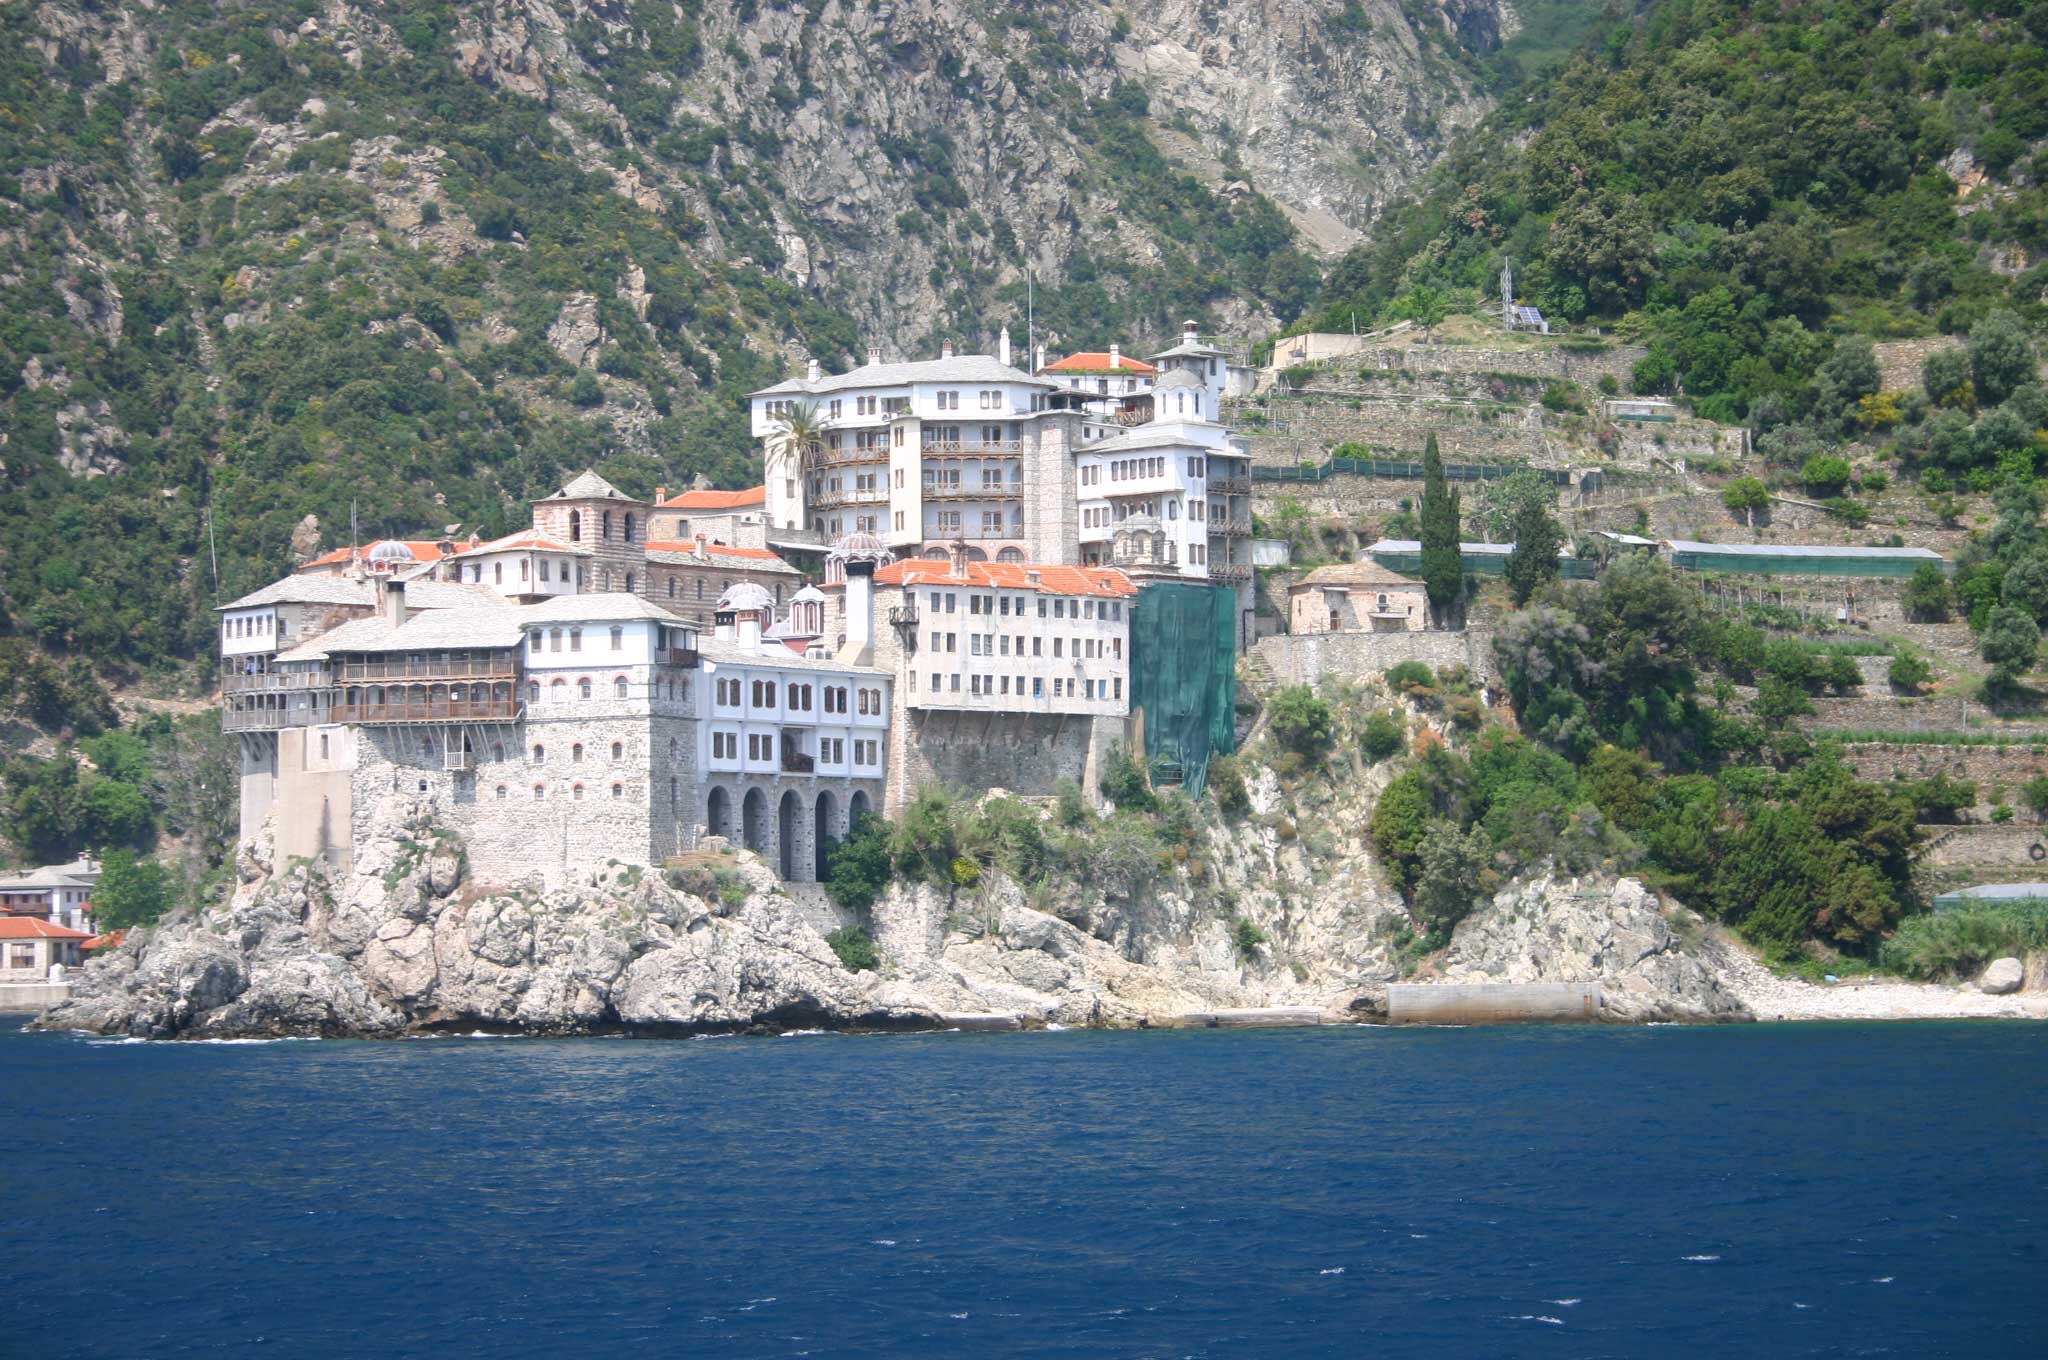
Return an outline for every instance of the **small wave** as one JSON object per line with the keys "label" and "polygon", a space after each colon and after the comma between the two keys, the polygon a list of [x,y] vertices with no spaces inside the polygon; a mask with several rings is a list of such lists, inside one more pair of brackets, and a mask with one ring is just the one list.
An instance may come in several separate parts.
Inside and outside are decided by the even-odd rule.
{"label": "small wave", "polygon": [[807,1037],[823,1035],[830,1032],[823,1029],[801,1029],[782,1032],[781,1037]]}
{"label": "small wave", "polygon": [[1064,1032],[1068,1031],[1069,1027],[1056,1022],[1047,1022],[1044,1028],[1048,1032]]}
{"label": "small wave", "polygon": [[1564,1307],[1572,1307],[1577,1305],[1581,1302],[1580,1298],[1572,1297],[1574,1298],[1562,1298],[1547,1300],[1557,1306]]}
{"label": "small wave", "polygon": [[1423,1240],[1427,1238],[1429,1234],[1419,1233],[1411,1233],[1407,1235],[1414,1240]]}
{"label": "small wave", "polygon": [[241,1037],[235,1038],[214,1038],[183,1040],[179,1042],[201,1045],[263,1045],[281,1043],[310,1042],[322,1042],[319,1036],[281,1036],[272,1038]]}
{"label": "small wave", "polygon": [[956,1320],[962,1320],[966,1319],[971,1315],[967,1312],[948,1313],[949,1317]]}
{"label": "small wave", "polygon": [[1895,1280],[1895,1276],[1888,1275],[1883,1277],[1875,1277],[1870,1282],[1874,1284],[1887,1284],[1891,1283]]}
{"label": "small wave", "polygon": [[1806,1310],[1810,1308],[1810,1304],[1794,1301],[1792,1305],[1795,1310]]}
{"label": "small wave", "polygon": [[884,1246],[893,1246],[897,1245],[897,1239],[872,1239],[869,1245]]}
{"label": "small wave", "polygon": [[1345,1273],[1346,1268],[1342,1266],[1326,1268],[1319,1270],[1319,1275],[1324,1276],[1339,1276]]}
{"label": "small wave", "polygon": [[1547,1315],[1515,1315],[1509,1320],[1526,1321],[1535,1321],[1546,1325],[1563,1326],[1565,1322],[1560,1318]]}
{"label": "small wave", "polygon": [[1723,1258],[1717,1254],[1698,1254],[1685,1256],[1680,1259],[1688,1262],[1717,1262]]}

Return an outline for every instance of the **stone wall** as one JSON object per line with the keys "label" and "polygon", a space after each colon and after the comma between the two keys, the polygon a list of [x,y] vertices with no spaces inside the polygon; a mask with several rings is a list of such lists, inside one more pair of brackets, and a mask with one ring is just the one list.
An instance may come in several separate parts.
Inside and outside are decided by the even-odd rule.
{"label": "stone wall", "polygon": [[1986,805],[1995,802],[1994,791],[2002,788],[2007,801],[2017,800],[2022,784],[2048,773],[2048,746],[1952,746],[1912,743],[1859,743],[1843,747],[1843,763],[1863,778],[1882,781],[1898,777],[1917,779],[1942,774],[1952,779],[1974,781],[1979,787],[1980,801]]}
{"label": "stone wall", "polygon": [[1925,338],[1877,343],[1873,346],[1880,373],[1880,388],[1886,391],[1915,391],[1921,387],[1921,368],[1927,358],[1936,353],[1961,348],[1963,342],[1956,337],[1939,336]]}
{"label": "stone wall", "polygon": [[2048,877],[2048,834],[2048,829],[2036,824],[1975,825],[1930,829],[1931,835],[1920,861],[1923,867],[1933,869],[1968,867],[1998,870],[2001,877],[2012,877],[2010,871],[2033,869]]}
{"label": "stone wall", "polygon": [[1350,681],[1378,677],[1387,669],[1403,661],[1421,661],[1435,668],[1462,664],[1483,684],[1492,671],[1491,629],[1470,627],[1460,632],[1438,631],[1386,633],[1293,634],[1264,637],[1252,648],[1253,668],[1269,671],[1276,685],[1315,684],[1326,675]]}
{"label": "stone wall", "polygon": [[1124,718],[930,710],[898,709],[892,727],[892,765],[889,771],[891,812],[902,808],[919,787],[932,783],[972,793],[998,788],[1026,797],[1051,797],[1062,779],[1072,779],[1085,790],[1093,790],[1098,766],[1113,744],[1126,740],[1126,722]]}
{"label": "stone wall", "polygon": [[1638,346],[1618,346],[1595,350],[1577,351],[1560,346],[1499,350],[1450,345],[1374,348],[1342,359],[1342,368],[1481,376],[1504,374],[1568,380],[1592,387],[1603,376],[1611,376],[1626,391],[1635,364],[1647,356],[1649,350]]}

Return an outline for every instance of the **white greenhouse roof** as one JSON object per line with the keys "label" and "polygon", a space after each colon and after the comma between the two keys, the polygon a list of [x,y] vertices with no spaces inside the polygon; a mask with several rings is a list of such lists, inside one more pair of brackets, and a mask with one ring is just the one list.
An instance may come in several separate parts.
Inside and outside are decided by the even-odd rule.
{"label": "white greenhouse roof", "polygon": [[1671,551],[1708,555],[1773,556],[1789,559],[1857,559],[1880,558],[1921,560],[1938,563],[1944,560],[1940,554],[1927,548],[1780,544],[1759,543],[1749,544],[1730,544],[1671,539],[1663,541]]}

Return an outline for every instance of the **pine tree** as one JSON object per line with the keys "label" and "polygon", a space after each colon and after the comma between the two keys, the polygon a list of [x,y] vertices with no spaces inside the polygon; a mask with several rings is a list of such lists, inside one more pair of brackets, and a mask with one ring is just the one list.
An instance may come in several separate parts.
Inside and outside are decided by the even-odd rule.
{"label": "pine tree", "polygon": [[1421,570],[1429,602],[1439,615],[1458,601],[1462,594],[1462,562],[1460,544],[1460,506],[1457,492],[1447,487],[1435,434],[1428,435],[1423,456],[1425,484],[1420,511]]}
{"label": "pine tree", "polygon": [[1526,500],[1517,506],[1513,521],[1514,547],[1505,564],[1506,579],[1516,604],[1521,606],[1546,582],[1556,577],[1559,571],[1558,555],[1561,533],[1547,506],[1533,500]]}

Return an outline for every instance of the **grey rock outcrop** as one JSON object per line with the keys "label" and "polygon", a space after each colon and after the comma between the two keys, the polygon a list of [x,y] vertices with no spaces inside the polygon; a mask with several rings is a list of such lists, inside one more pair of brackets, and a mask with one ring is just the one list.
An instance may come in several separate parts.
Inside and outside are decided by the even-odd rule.
{"label": "grey rock outcrop", "polygon": [[1454,929],[1451,945],[1438,964],[1445,982],[1548,983],[1600,983],[1607,1017],[1625,1022],[1749,1019],[1747,1010],[1705,958],[1685,950],[1654,896],[1634,879],[1585,886],[1574,880],[1540,879],[1505,889]]}
{"label": "grey rock outcrop", "polygon": [[2022,961],[2015,957],[2006,957],[1992,961],[1984,970],[1978,981],[1978,989],[1988,995],[2006,995],[2019,991],[2025,979],[2025,970]]}

